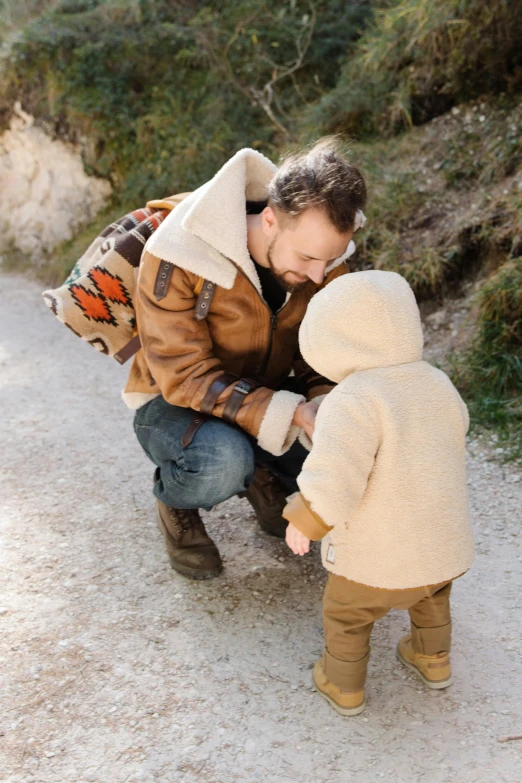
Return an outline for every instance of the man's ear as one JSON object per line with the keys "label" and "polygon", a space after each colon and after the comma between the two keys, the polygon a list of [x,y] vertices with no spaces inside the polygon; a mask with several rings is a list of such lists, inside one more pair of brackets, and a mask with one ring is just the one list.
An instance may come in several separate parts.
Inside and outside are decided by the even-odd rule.
{"label": "man's ear", "polygon": [[269,235],[273,233],[277,228],[278,224],[276,212],[274,210],[270,205],[264,208],[261,214],[262,222],[262,227],[265,234]]}

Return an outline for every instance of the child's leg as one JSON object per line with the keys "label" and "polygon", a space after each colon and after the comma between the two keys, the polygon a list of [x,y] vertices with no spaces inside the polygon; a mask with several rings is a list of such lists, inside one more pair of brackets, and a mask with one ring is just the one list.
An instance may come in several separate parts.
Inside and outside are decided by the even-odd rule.
{"label": "child's leg", "polygon": [[424,597],[408,609],[411,621],[412,643],[413,649],[417,654],[428,655],[435,655],[442,652],[449,653],[451,645],[451,623],[450,604],[449,600],[452,582],[450,582]]}
{"label": "child's leg", "polygon": [[388,612],[389,607],[379,600],[381,591],[356,584],[330,572],[323,599],[323,617],[325,640],[325,650],[323,660],[324,671],[327,679],[341,690],[347,692],[358,692],[364,688],[370,651],[369,641],[374,622]]}
{"label": "child's leg", "polygon": [[400,640],[397,649],[397,655],[400,661],[407,666],[419,676],[427,687],[434,689],[446,688],[453,683],[449,653],[451,645],[451,621],[449,601],[451,582],[437,586],[422,588],[423,595],[419,595],[407,605],[397,608],[407,608],[410,615],[412,633],[405,636]]}

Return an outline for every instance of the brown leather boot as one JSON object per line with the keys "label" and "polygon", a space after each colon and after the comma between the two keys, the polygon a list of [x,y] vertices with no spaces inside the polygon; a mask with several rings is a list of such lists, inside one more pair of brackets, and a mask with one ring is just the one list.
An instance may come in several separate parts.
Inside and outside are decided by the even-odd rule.
{"label": "brown leather boot", "polygon": [[188,578],[200,580],[215,577],[222,571],[223,566],[218,549],[206,531],[197,509],[177,509],[169,507],[157,499],[157,522],[160,530],[164,536],[167,550],[172,568]]}
{"label": "brown leather boot", "polygon": [[262,530],[268,534],[281,538],[285,537],[288,522],[281,515],[286,503],[286,497],[289,492],[281,480],[277,477],[265,466],[258,464],[255,471],[254,479],[246,491],[242,492],[239,496],[247,499],[254,509],[257,519]]}

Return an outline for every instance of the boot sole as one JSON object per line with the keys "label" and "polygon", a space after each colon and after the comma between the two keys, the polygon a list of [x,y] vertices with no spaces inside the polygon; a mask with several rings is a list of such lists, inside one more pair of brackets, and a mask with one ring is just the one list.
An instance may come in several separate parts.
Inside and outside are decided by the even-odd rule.
{"label": "boot sole", "polygon": [[451,676],[445,680],[437,681],[428,680],[416,666],[404,659],[397,648],[396,652],[397,658],[400,662],[408,668],[429,688],[435,690],[447,688],[453,684],[453,677]]}
{"label": "boot sole", "polygon": [[168,548],[168,531],[161,519],[158,509],[156,507],[156,519],[157,525],[165,540],[167,547],[167,552],[171,568],[185,577],[195,580],[204,580],[213,578],[219,575],[223,571],[223,566],[213,570],[205,571],[199,571],[183,565],[177,562],[171,554]]}
{"label": "boot sole", "polygon": [[346,708],[342,707],[336,702],[328,695],[318,687],[313,678],[312,677],[314,687],[318,693],[322,696],[337,713],[345,717],[350,716],[354,716],[359,714],[363,712],[366,706],[365,700],[359,705],[355,707],[351,708]]}
{"label": "boot sole", "polygon": [[223,568],[217,569],[210,571],[202,572],[196,571],[180,564],[172,558],[168,552],[169,557],[169,561],[172,569],[184,576],[193,580],[205,580],[213,578],[221,574]]}
{"label": "boot sole", "polygon": [[261,531],[267,535],[280,540],[285,540],[286,536],[286,530],[283,534],[283,532],[277,532],[271,529],[268,529],[264,527],[260,524],[258,519],[258,523]]}

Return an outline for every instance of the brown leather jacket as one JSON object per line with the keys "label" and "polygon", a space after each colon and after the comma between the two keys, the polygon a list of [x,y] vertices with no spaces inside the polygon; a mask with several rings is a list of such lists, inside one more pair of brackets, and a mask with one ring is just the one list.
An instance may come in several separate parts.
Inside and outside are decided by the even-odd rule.
{"label": "brown leather jacket", "polygon": [[[199,220],[205,219],[204,229],[216,219],[208,205],[202,210],[197,190],[173,211],[156,233],[164,232],[159,242],[148,244],[141,261],[135,299],[137,322],[142,348],[135,357],[123,396],[130,407],[137,407],[159,393],[171,404],[189,408],[233,422],[257,438],[262,447],[275,454],[284,453],[299,433],[291,423],[297,405],[306,398],[310,399],[331,390],[333,384],[315,373],[299,356],[298,331],[309,301],[320,287],[310,281],[304,290],[291,294],[276,316],[262,298],[258,276],[245,248],[241,258],[233,259],[233,228],[229,229],[225,241],[231,241],[226,257],[218,236],[219,257],[206,239],[207,256],[200,262],[199,249],[205,249],[200,240],[194,256],[194,235],[203,233]],[[299,393],[279,390],[293,369]],[[326,282],[348,271],[346,264],[341,263],[329,273]],[[242,215],[233,217],[245,225],[244,188],[243,184]],[[181,248],[170,251],[180,234],[184,239]],[[215,230],[218,235],[224,224],[215,222]],[[166,260],[165,255],[173,252],[174,256]],[[184,237],[189,227],[192,235]]]}

